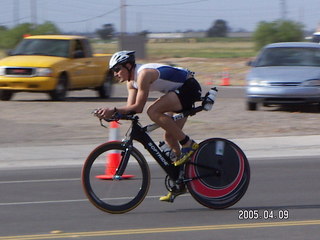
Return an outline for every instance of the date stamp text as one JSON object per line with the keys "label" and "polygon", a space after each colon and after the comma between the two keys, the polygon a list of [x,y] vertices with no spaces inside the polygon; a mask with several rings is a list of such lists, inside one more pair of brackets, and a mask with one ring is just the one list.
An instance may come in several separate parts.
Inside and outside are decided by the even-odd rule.
{"label": "date stamp text", "polygon": [[238,211],[238,219],[241,220],[277,220],[275,219],[282,220],[288,220],[289,218],[289,210],[283,209],[274,210],[270,210],[264,209],[266,210],[260,209],[244,209]]}

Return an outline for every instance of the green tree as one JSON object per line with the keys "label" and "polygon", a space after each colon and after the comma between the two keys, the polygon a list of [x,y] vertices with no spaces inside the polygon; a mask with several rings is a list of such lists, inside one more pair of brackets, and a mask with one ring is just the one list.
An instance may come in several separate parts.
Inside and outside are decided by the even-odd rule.
{"label": "green tree", "polygon": [[34,35],[39,35],[46,34],[44,35],[51,34],[60,34],[60,31],[57,26],[55,26],[52,22],[48,21],[47,21],[40,25],[36,25],[35,28],[32,29],[31,34]]}
{"label": "green tree", "polygon": [[96,29],[96,33],[100,36],[100,38],[104,40],[108,40],[112,38],[114,34],[115,30],[113,24],[104,24],[102,28],[97,30]]}
{"label": "green tree", "polygon": [[286,20],[279,20],[272,22],[260,22],[257,27],[253,35],[253,40],[254,38],[256,50],[260,49],[267,44],[277,42],[287,42],[302,41],[304,36],[304,32],[303,30],[304,26],[300,23],[292,21]]}
{"label": "green tree", "polygon": [[7,27],[0,25],[0,32],[3,31],[7,30]]}
{"label": "green tree", "polygon": [[210,27],[207,32],[207,36],[210,37],[226,37],[229,30],[229,28],[226,21],[221,19],[217,19],[213,24],[214,25]]}
{"label": "green tree", "polygon": [[20,24],[9,30],[5,32],[1,46],[1,47],[8,48],[13,48],[17,43],[21,41],[21,40],[25,34],[31,34],[32,28],[33,25],[29,23],[22,23],[24,24]]}
{"label": "green tree", "polygon": [[1,27],[0,32],[0,48],[8,49],[12,48],[17,45],[17,43],[21,41],[24,36],[24,35],[28,34],[32,35],[49,34],[59,34],[60,32],[59,30],[53,23],[49,22],[45,22],[45,23],[38,25],[34,26],[33,24],[29,23],[23,23],[18,25],[11,29],[4,29],[3,31]]}

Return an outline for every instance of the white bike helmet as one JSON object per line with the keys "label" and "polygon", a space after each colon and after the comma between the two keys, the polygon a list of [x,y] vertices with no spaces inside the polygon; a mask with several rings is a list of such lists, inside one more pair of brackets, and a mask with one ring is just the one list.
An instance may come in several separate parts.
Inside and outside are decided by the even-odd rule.
{"label": "white bike helmet", "polygon": [[117,65],[121,64],[130,63],[135,64],[135,51],[121,51],[114,53],[109,62],[109,68],[111,69]]}

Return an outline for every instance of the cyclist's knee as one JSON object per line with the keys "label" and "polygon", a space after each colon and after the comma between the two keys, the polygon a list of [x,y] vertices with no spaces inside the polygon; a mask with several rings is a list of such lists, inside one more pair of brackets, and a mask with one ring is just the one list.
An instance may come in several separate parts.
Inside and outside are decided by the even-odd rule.
{"label": "cyclist's knee", "polygon": [[156,119],[156,112],[152,106],[152,104],[147,110],[147,114],[151,120],[155,122],[154,119]]}

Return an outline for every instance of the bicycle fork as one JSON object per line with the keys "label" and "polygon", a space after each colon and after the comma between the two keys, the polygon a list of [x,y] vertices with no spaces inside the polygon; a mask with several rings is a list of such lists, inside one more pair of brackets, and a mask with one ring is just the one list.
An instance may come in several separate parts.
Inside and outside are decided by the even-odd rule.
{"label": "bicycle fork", "polygon": [[128,164],[128,163],[131,153],[133,147],[132,144],[132,140],[130,141],[124,142],[123,144],[125,147],[125,149],[121,151],[121,158],[120,163],[117,169],[116,170],[115,174],[113,178],[116,180],[121,180],[125,170]]}

